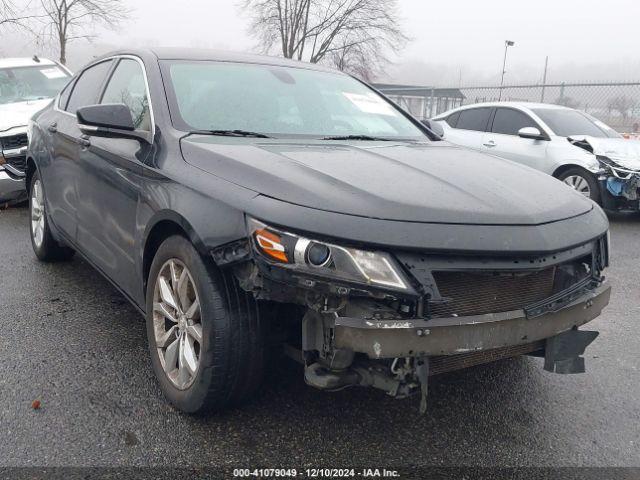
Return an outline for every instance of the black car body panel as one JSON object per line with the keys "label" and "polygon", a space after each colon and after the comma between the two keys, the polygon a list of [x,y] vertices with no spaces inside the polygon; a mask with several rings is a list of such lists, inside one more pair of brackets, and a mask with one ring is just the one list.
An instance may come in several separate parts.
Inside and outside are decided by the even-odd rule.
{"label": "black car body panel", "polygon": [[298,205],[325,211],[376,219],[428,223],[510,225],[540,225],[585,214],[593,208],[587,198],[569,195],[561,184],[531,181],[536,177],[542,178],[544,174],[496,157],[481,154],[442,142],[413,144],[388,142],[322,142],[303,140],[296,142],[236,139],[222,140],[218,137],[190,136],[182,140],[182,152],[186,161],[204,171],[248,188],[263,195]]}
{"label": "black car body panel", "polygon": [[269,218],[272,223],[325,237],[340,238],[354,243],[369,243],[383,247],[403,247],[428,250],[437,252],[486,253],[505,255],[524,253],[541,254],[564,250],[586,242],[605,233],[608,227],[608,220],[603,212],[595,208],[584,214],[560,221],[536,225],[475,225],[451,223],[446,224],[423,222],[405,222],[353,216],[313,209],[261,195],[251,201],[250,212],[258,218]]}
{"label": "black car body panel", "polygon": [[[302,349],[342,370],[324,377],[317,366],[307,369],[307,382],[330,390],[351,384],[374,385],[400,397],[424,381],[423,360],[406,365],[413,384],[378,370],[363,370],[353,357],[376,351],[376,334],[367,325],[371,318],[393,321],[396,329],[413,320],[422,327],[401,335],[424,335],[423,326],[439,316],[433,307],[452,300],[438,291],[437,269],[511,279],[520,286],[529,277],[548,289],[547,294],[527,297],[542,313],[553,315],[570,305],[576,310],[597,306],[575,322],[574,327],[595,317],[608,301],[609,290],[601,273],[608,263],[607,218],[599,207],[549,176],[507,161],[455,147],[439,140],[415,119],[406,117],[425,134],[420,142],[320,140],[316,138],[265,139],[212,136],[180,130],[174,126],[160,61],[170,59],[213,60],[242,63],[262,63],[325,71],[323,67],[270,58],[220,53],[160,49],[155,51],[127,51],[106,55],[105,59],[132,59],[144,66],[151,109],[150,142],[137,138],[110,138],[92,134],[57,102],[34,117],[30,130],[27,172],[28,182],[38,170],[43,182],[48,217],[54,238],[75,248],[113,283],[143,312],[146,304],[147,278],[155,250],[166,236],[178,232],[186,236],[212,268],[231,269],[241,286],[261,300],[289,303],[310,308],[304,319]],[[331,279],[270,261],[259,254],[247,223],[253,218],[290,236],[324,242],[342,250],[355,249],[379,252],[408,284],[405,293],[361,282]],[[515,345],[513,328],[507,334],[490,342],[523,354],[541,347],[528,345],[525,333]],[[511,296],[515,329],[525,325],[529,304],[517,301],[517,290]],[[470,333],[460,348],[483,351],[482,342],[474,344],[474,327],[452,311]],[[330,316],[345,307],[350,329]],[[338,326],[341,333],[339,346],[324,344]],[[458,329],[447,329],[448,345],[454,345]],[[567,334],[578,350],[586,340]],[[324,297],[324,307],[317,309],[312,296]],[[562,328],[571,326],[570,314],[564,313]],[[496,314],[481,312],[482,324]],[[457,350],[448,347],[439,353],[453,356]],[[364,299],[364,306],[350,303],[352,298]],[[107,78],[92,99],[96,104]],[[361,351],[344,352],[366,342]],[[488,296],[497,299],[502,293],[496,290]],[[563,359],[549,358],[550,366]]]}

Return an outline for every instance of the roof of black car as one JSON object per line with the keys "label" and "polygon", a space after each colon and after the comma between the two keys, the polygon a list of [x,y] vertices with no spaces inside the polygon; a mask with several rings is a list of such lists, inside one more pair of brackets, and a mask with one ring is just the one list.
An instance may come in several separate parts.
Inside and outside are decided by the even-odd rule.
{"label": "roof of black car", "polygon": [[139,49],[123,50],[112,52],[102,57],[128,54],[144,57],[149,55],[153,55],[160,60],[175,60],[214,61],[248,63],[295,67],[336,73],[337,70],[316,64],[304,62],[278,57],[220,50],[206,49],[163,47],[155,47],[147,49]]}

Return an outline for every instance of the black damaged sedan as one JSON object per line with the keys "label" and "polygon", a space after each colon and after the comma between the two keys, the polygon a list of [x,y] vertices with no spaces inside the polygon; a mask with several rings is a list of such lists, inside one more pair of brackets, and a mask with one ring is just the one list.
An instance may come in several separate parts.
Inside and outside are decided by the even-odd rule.
{"label": "black damaged sedan", "polygon": [[27,175],[30,198],[31,239],[36,256],[43,261],[67,260],[77,252],[108,279],[145,315],[153,369],[167,398],[181,410],[194,413],[223,408],[247,398],[259,388],[267,353],[275,343],[303,365],[307,384],[331,391],[350,386],[372,386],[399,398],[417,394],[424,412],[430,375],[526,353],[543,357],[545,369],[559,373],[584,372],[583,352],[598,333],[578,328],[598,316],[609,300],[610,289],[603,276],[609,258],[608,221],[599,206],[554,179],[524,166],[450,145],[366,84],[339,72],[314,65],[273,58],[224,53],[161,49],[113,53],[82,68],[50,106],[37,114],[30,124]]}

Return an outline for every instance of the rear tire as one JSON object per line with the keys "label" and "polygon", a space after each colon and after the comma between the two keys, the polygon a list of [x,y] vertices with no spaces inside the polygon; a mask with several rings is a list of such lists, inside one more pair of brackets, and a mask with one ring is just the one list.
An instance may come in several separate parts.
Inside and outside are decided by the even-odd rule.
{"label": "rear tire", "polygon": [[63,246],[56,242],[51,233],[49,222],[46,213],[46,201],[40,175],[36,170],[31,180],[29,187],[29,210],[30,216],[29,220],[31,241],[34,252],[39,260],[46,262],[64,261],[69,260],[74,256],[75,251],[69,247]]}
{"label": "rear tire", "polygon": [[[184,237],[178,235],[167,238],[160,246],[151,265],[146,294],[147,332],[153,368],[163,393],[173,405],[184,412],[198,414],[219,410],[241,402],[252,396],[261,384],[265,360],[265,345],[261,311],[254,297],[242,290],[231,274],[220,272],[202,258],[190,242]],[[175,338],[166,336],[173,325]],[[174,292],[174,298],[166,292]],[[193,307],[197,300],[199,307]],[[178,308],[171,307],[174,302]]]}
{"label": "rear tire", "polygon": [[561,181],[595,202],[601,204],[600,188],[596,178],[591,172],[579,167],[574,167],[565,171],[557,177],[561,180]]}

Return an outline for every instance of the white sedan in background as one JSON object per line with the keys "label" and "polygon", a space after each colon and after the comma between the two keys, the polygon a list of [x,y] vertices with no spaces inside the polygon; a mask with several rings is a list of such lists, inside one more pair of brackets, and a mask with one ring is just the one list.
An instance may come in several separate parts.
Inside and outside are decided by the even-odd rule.
{"label": "white sedan in background", "polygon": [[640,141],[626,140],[619,134],[602,122],[581,111],[555,105],[518,102],[494,102],[464,106],[441,114],[429,121],[439,124],[444,131],[444,138],[449,142],[500,156],[545,172],[554,176],[606,208],[617,210],[639,210],[640,180]]}

